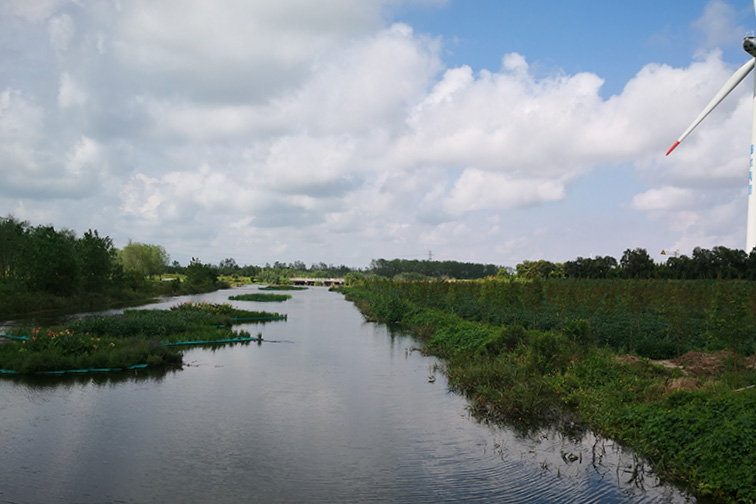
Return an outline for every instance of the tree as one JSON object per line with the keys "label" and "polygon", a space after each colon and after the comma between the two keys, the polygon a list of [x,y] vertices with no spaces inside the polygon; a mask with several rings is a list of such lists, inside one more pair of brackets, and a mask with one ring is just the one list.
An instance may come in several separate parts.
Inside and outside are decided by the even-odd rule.
{"label": "tree", "polygon": [[620,263],[626,278],[637,279],[644,279],[651,278],[655,269],[655,264],[645,249],[641,248],[632,249],[627,249],[623,254]]}
{"label": "tree", "polygon": [[219,264],[219,270],[220,274],[227,275],[231,275],[238,272],[240,268],[236,262],[234,258],[227,258],[222,260]]}
{"label": "tree", "polygon": [[129,241],[128,245],[124,247],[121,253],[121,261],[125,270],[132,270],[146,277],[151,277],[163,273],[168,264],[169,257],[164,248],[160,245],[156,245],[137,243]]}
{"label": "tree", "polygon": [[517,275],[525,278],[532,279],[537,277],[546,278],[557,276],[562,276],[562,271],[560,266],[548,261],[542,259],[537,261],[532,261],[526,260],[516,266]]}
{"label": "tree", "polygon": [[83,293],[102,293],[106,288],[115,265],[116,252],[113,246],[112,240],[108,237],[101,238],[96,229],[94,233],[90,228],[75,244],[75,249],[79,272],[79,286]]}
{"label": "tree", "polygon": [[5,278],[12,277],[20,259],[24,245],[25,236],[29,227],[29,223],[25,221],[19,221],[10,214],[8,217],[0,218],[0,278]]}
{"label": "tree", "polygon": [[218,269],[210,265],[202,264],[199,259],[193,257],[189,265],[186,269],[186,279],[185,283],[189,291],[194,292],[205,292],[215,289],[217,285],[218,273]]}
{"label": "tree", "polygon": [[75,246],[76,239],[74,232],[66,229],[57,232],[52,226],[38,226],[31,229],[22,251],[19,263],[19,276],[32,291],[40,291],[61,296],[73,294],[76,288],[78,272],[78,263],[76,259]]}

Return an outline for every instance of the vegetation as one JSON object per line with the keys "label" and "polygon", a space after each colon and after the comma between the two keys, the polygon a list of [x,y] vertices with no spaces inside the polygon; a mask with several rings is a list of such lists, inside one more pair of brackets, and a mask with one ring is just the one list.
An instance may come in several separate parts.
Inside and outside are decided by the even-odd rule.
{"label": "vegetation", "polygon": [[528,428],[546,421],[586,427],[624,443],[649,459],[660,475],[687,482],[698,495],[710,495],[725,502],[756,502],[756,477],[751,470],[756,462],[756,387],[754,347],[754,286],[739,282],[632,280],[583,281],[554,278],[530,281],[507,279],[470,282],[406,282],[375,279],[342,289],[367,317],[406,328],[422,340],[426,351],[444,358],[450,386],[467,395],[478,415]]}
{"label": "vegetation", "polygon": [[6,373],[56,373],[68,371],[100,371],[117,370],[146,365],[152,366],[181,365],[182,354],[171,346],[178,343],[213,344],[253,339],[247,331],[232,331],[231,324],[237,320],[269,320],[286,318],[276,313],[239,310],[227,304],[185,303],[173,307],[169,310],[126,310],[123,315],[88,317],[68,323],[65,327],[40,327],[28,328],[13,338],[11,342],[0,345],[0,368]]}
{"label": "vegetation", "polygon": [[264,287],[260,287],[259,290],[287,290],[291,291],[300,290],[307,290],[308,287],[295,286],[291,285],[272,285]]}
{"label": "vegetation", "polygon": [[145,300],[160,295],[203,292],[225,287],[214,268],[194,260],[186,269],[185,280],[161,281],[159,276],[166,267],[167,254],[161,246],[130,242],[123,250],[116,250],[110,237],[101,237],[97,231],[89,230],[79,237],[71,230],[57,230],[50,226],[33,226],[9,216],[0,219],[0,319],[20,314],[54,309],[73,310],[92,309]]}
{"label": "vegetation", "polygon": [[399,259],[387,260],[383,258],[371,261],[368,273],[375,275],[394,279],[398,275],[419,275],[420,277],[439,278],[473,279],[496,275],[500,268],[491,264],[487,265],[452,261],[411,260]]}
{"label": "vegetation", "polygon": [[280,294],[254,293],[250,293],[246,294],[238,295],[228,297],[231,300],[252,301],[267,302],[281,302],[286,300],[291,299],[292,295]]}

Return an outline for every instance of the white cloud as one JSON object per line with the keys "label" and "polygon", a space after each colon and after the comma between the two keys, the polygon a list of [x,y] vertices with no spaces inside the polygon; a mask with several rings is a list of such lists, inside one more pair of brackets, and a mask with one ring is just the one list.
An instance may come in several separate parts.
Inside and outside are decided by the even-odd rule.
{"label": "white cloud", "polygon": [[509,209],[563,199],[565,193],[565,188],[563,183],[556,179],[512,179],[505,174],[493,173],[486,173],[480,170],[470,169],[464,171],[457,181],[446,203],[447,210],[455,214],[485,209]]}
{"label": "white cloud", "polygon": [[382,0],[355,2],[348,0],[265,2],[251,2],[243,0],[220,2],[170,0],[159,2],[138,0],[124,4],[118,17],[115,44],[121,64],[140,75],[153,92],[165,96],[187,96],[205,101],[236,102],[243,100],[264,101],[296,86],[297,79],[307,74],[314,58],[354,35],[379,26]]}
{"label": "white cloud", "polygon": [[644,211],[651,211],[681,209],[691,208],[696,202],[696,192],[690,189],[674,187],[662,187],[649,190],[643,193],[635,195],[632,200],[631,204],[634,209]]}
{"label": "white cloud", "polygon": [[75,33],[75,29],[72,18],[67,13],[53,18],[48,21],[48,29],[51,45],[56,54],[61,55],[67,51]]}
{"label": "white cloud", "polygon": [[57,97],[58,106],[64,108],[82,105],[87,101],[87,94],[77,82],[67,73],[63,73],[61,76],[59,89]]}
{"label": "white cloud", "polygon": [[100,152],[100,146],[93,139],[86,137],[82,137],[80,141],[75,145],[67,157],[66,168],[69,174],[76,176],[84,174],[88,172],[96,175],[95,170],[101,170],[105,168],[102,164]]}

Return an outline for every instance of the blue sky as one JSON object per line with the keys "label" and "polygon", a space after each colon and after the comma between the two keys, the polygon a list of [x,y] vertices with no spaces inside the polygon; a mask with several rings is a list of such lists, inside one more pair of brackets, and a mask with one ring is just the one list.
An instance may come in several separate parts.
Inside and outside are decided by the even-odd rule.
{"label": "blue sky", "polygon": [[663,154],[746,57],[741,38],[756,27],[751,1],[687,0],[616,2],[575,1],[381,0],[278,1],[4,0],[0,6],[0,214],[82,232],[94,227],[123,247],[129,240],[163,245],[172,257],[185,265],[192,256],[213,264],[232,256],[240,265],[300,261],[367,266],[371,259],[402,257],[481,262],[512,266],[523,260],[549,259],[556,262],[597,255],[620,257],[626,248],[644,247],[659,261],[662,248],[690,254],[694,246],[744,248],[751,80],[743,84],[668,158]]}
{"label": "blue sky", "polygon": [[[483,0],[470,2],[452,1],[440,7],[412,4],[396,10],[393,14],[393,20],[406,22],[422,33],[442,36],[447,42],[444,59],[448,66],[469,65],[476,71],[483,69],[496,70],[500,66],[501,56],[509,52],[517,52],[526,56],[529,61],[544,67],[543,72],[559,69],[568,73],[593,72],[605,79],[605,95],[619,93],[626,82],[648,63],[655,62],[678,66],[688,65],[695,50],[707,48],[706,33],[699,22],[708,4],[718,4],[701,0],[671,0],[665,1],[641,0],[630,2],[598,2],[589,0],[539,2],[536,8],[532,3],[509,0]],[[728,59],[739,61],[745,58],[740,42],[747,31],[756,29],[753,20],[753,6],[746,2],[720,3],[730,7],[733,22],[745,27],[742,33],[733,33],[727,38],[717,36],[717,43],[708,46],[722,48]]]}

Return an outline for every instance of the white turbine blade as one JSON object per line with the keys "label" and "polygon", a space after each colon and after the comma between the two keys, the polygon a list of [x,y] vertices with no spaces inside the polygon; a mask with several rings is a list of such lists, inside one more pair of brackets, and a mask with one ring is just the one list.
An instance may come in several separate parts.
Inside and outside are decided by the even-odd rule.
{"label": "white turbine blade", "polygon": [[[725,84],[709,103],[701,113],[677,140],[668,151],[667,155],[689,135],[697,125],[701,123],[706,116],[742,81],[754,67],[756,58],[752,58],[738,69]],[[753,1],[756,5],[756,0]]]}

